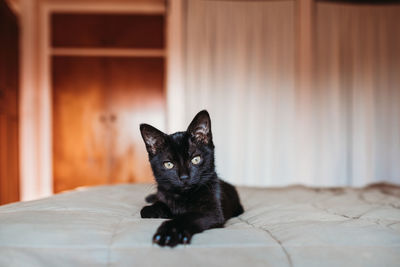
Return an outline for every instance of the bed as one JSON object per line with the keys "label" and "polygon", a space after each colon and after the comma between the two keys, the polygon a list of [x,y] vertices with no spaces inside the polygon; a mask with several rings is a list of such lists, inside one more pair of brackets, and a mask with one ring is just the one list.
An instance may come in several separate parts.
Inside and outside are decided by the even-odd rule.
{"label": "bed", "polygon": [[194,236],[191,245],[181,245],[175,248],[163,248],[151,243],[152,236],[162,219],[140,219],[140,210],[145,203],[144,197],[155,190],[153,185],[124,185],[104,186],[79,189],[38,200],[11,204],[0,207],[0,266],[267,266],[400,266],[400,187],[386,184],[379,184],[360,189],[348,188],[312,188],[300,186],[277,188],[254,188],[240,187],[239,192],[245,209],[245,213],[228,221],[224,229],[213,229]]}

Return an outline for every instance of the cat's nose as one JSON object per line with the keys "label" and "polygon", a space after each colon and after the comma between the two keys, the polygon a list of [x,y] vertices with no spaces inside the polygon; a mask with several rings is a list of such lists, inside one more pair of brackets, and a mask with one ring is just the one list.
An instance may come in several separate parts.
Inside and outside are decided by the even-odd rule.
{"label": "cat's nose", "polygon": [[185,180],[189,178],[189,176],[187,175],[181,175],[180,178],[181,180]]}

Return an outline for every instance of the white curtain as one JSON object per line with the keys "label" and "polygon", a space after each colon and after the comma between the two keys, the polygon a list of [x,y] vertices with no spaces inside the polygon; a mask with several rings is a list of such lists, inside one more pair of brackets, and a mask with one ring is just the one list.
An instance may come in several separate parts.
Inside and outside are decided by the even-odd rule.
{"label": "white curtain", "polygon": [[385,5],[381,6],[373,5],[351,5],[332,3],[321,3],[317,5],[316,24],[316,66],[314,103],[315,113],[315,134],[318,138],[316,156],[325,167],[319,169],[319,176],[324,177],[329,177],[332,181],[336,178],[340,184],[361,185],[379,181],[386,181],[400,183],[400,5],[395,6]]}
{"label": "white curtain", "polygon": [[400,183],[400,91],[399,59],[400,42],[398,28],[390,23],[399,23],[399,8],[376,8],[322,3],[317,5],[317,13],[315,29],[315,76],[310,105],[305,112],[299,113],[298,103],[302,92],[296,89],[296,9],[296,1],[248,1],[188,0],[185,9],[185,106],[187,123],[200,109],[207,108],[211,114],[216,154],[217,170],[221,177],[236,184],[255,185],[283,185],[297,183],[313,185],[361,185],[382,180]]}

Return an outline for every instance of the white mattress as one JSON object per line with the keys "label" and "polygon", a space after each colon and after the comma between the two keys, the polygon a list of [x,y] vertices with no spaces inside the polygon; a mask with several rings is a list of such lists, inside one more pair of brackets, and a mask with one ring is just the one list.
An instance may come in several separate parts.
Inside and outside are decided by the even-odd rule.
{"label": "white mattress", "polygon": [[400,187],[384,185],[359,190],[345,188],[327,190],[306,188],[301,186],[283,188],[267,189],[243,188],[238,189],[246,212],[239,217],[228,221],[225,228],[209,230],[194,236],[191,245],[172,248],[163,248],[151,244],[152,236],[162,219],[141,219],[139,211],[145,203],[143,198],[155,189],[153,185],[120,185],[89,188],[85,190],[74,191],[35,201],[17,203],[0,207],[0,266],[208,266],[400,266]]}

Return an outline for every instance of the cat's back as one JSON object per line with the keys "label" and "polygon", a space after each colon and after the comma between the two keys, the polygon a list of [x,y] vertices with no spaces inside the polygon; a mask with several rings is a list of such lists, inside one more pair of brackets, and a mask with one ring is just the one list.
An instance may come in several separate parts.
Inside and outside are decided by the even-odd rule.
{"label": "cat's back", "polygon": [[245,211],[244,210],[240,202],[240,198],[238,193],[235,187],[232,185],[226,182],[219,178],[219,182],[221,191],[221,203],[225,220],[227,220],[231,218],[239,215],[243,213]]}

